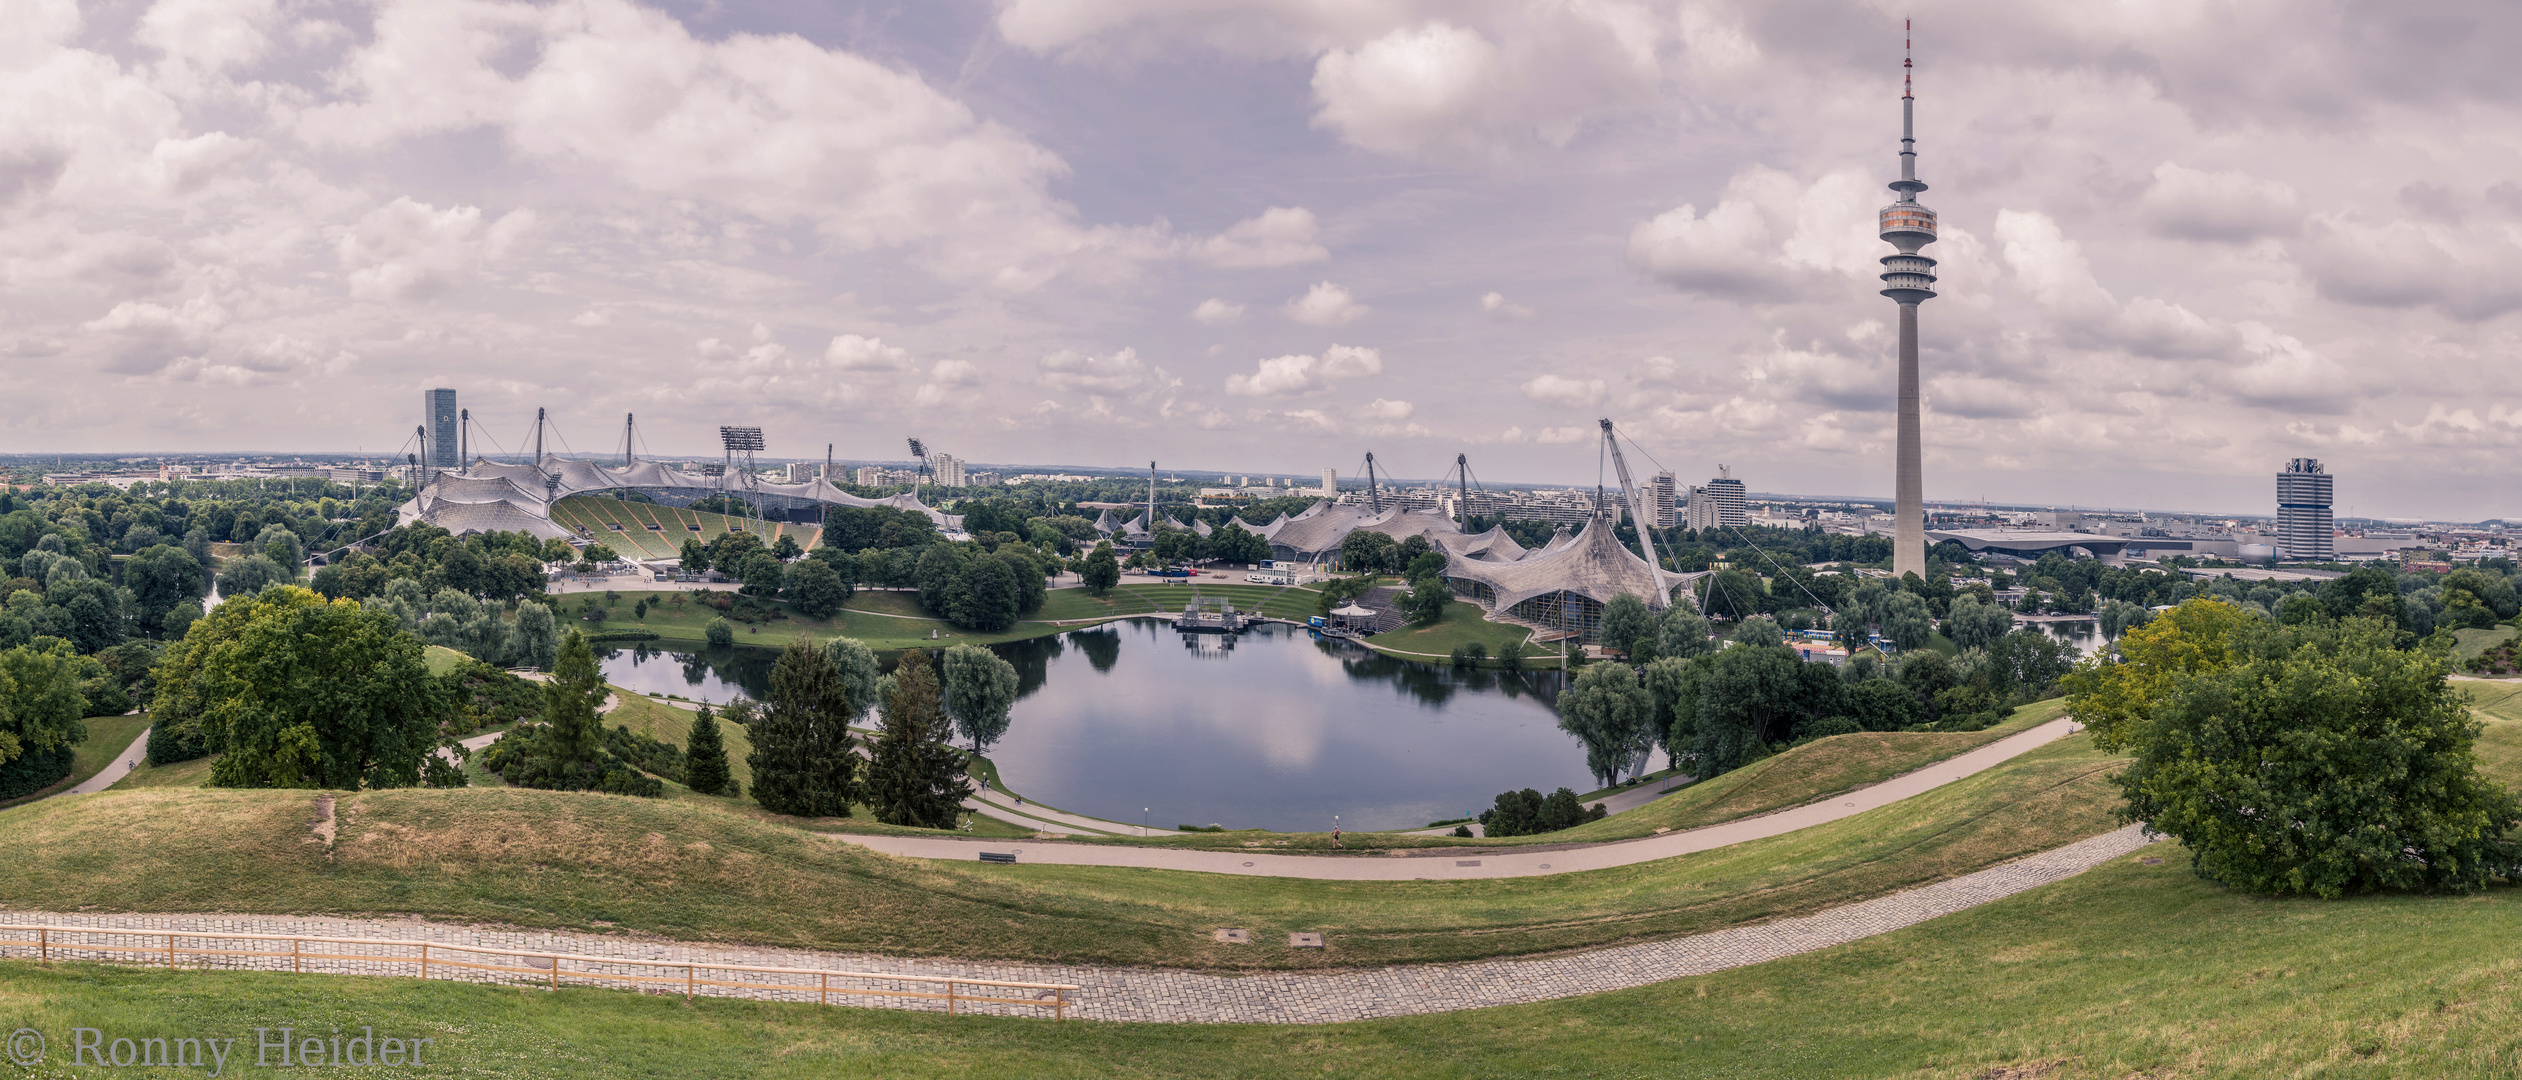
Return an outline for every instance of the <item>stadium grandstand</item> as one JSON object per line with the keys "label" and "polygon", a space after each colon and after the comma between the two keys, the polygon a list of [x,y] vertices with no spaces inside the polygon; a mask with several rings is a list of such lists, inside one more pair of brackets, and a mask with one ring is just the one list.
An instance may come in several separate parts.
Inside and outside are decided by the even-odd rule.
{"label": "stadium grandstand", "polygon": [[539,466],[496,462],[477,457],[464,468],[437,473],[414,498],[398,508],[398,525],[425,521],[459,535],[492,531],[525,532],[541,538],[602,542],[631,559],[675,559],[685,537],[708,539],[738,528],[754,532],[770,544],[784,534],[808,548],[819,538],[819,526],[691,510],[692,503],[714,498],[737,500],[764,512],[790,516],[822,506],[890,507],[924,514],[949,535],[960,534],[962,518],[928,507],[908,493],[874,500],[849,494],[820,479],[802,483],[775,483],[752,478],[687,471],[644,460],[621,468],[545,454]]}

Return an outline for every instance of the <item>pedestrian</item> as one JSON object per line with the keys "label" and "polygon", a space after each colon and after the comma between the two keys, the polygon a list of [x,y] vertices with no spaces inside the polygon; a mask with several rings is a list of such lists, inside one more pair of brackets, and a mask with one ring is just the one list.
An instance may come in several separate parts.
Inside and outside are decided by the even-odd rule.
{"label": "pedestrian", "polygon": [[1335,849],[1343,849],[1343,845],[1341,841],[1341,830],[1336,826],[1331,835],[1332,845]]}

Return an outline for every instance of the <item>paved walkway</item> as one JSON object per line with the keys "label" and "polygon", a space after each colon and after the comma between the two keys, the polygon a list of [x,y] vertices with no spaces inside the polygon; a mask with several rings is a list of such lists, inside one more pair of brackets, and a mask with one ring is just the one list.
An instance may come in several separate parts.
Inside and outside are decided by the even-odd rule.
{"label": "paved walkway", "polygon": [[134,740],[126,751],[110,762],[97,774],[73,787],[56,795],[84,794],[104,791],[133,771],[139,761],[145,757],[149,731],[145,728]]}
{"label": "paved walkway", "polygon": [[1374,855],[1277,855],[1264,850],[1214,851],[1064,843],[1056,841],[970,840],[926,837],[826,834],[837,840],[897,855],[975,862],[982,852],[1014,853],[1021,862],[1149,868],[1329,880],[1436,880],[1538,876],[1631,865],[1783,834],[1876,809],[1975,774],[2078,730],[2072,721],[2062,718],[1898,777],[1825,800],[1751,818],[1643,838],[1570,847],[1397,849]]}
{"label": "paved walkway", "polygon": [[1011,814],[1022,815],[1040,822],[1048,822],[1047,831],[1129,836],[1178,834],[1176,829],[1145,827],[1092,818],[1031,803],[1017,805],[1014,796],[993,787],[978,790],[964,805],[968,808],[1004,819]]}
{"label": "paved walkway", "polygon": [[[1089,1019],[1144,1022],[1314,1024],[1437,1013],[1536,1002],[1625,989],[1757,964],[1888,933],[2058,881],[2140,849],[2150,841],[2134,825],[2110,833],[1924,887],[1809,915],[1670,940],[1537,958],[1321,972],[1206,973],[1127,968],[941,961],[775,949],[714,948],[629,936],[491,930],[413,920],[362,920],[236,915],[93,915],[44,912],[0,912],[0,922],[123,928],[314,934],[436,940],[595,955],[1076,984],[1074,1015]],[[410,965],[310,960],[307,970],[409,976]],[[715,995],[812,1001],[814,982],[803,979],[798,990],[708,990]],[[199,958],[204,966],[286,968],[290,959]],[[936,1011],[943,1004],[907,999],[852,999],[853,1004]],[[74,947],[55,944],[53,955],[79,957]],[[90,954],[91,959],[126,959],[128,954]],[[962,1008],[997,1012],[1008,1007],[966,1005]],[[1284,948],[1276,943],[1254,943],[1251,949]],[[1336,956],[1337,932],[1327,944]]]}

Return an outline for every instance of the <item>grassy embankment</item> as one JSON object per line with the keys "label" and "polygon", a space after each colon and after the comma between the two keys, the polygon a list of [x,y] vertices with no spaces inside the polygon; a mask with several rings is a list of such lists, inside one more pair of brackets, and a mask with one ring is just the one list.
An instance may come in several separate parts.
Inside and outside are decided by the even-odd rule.
{"label": "grassy embankment", "polygon": [[[152,789],[63,798],[0,813],[0,903],[38,910],[391,912],[576,930],[607,924],[686,939],[775,943],[902,954],[1239,968],[1366,966],[1536,953],[1683,934],[1816,909],[1942,879],[2108,829],[2110,761],[2073,739],[1888,808],[1774,838],[1637,866],[1536,878],[1405,882],[1334,882],[1036,864],[997,866],[890,858],[720,805],[509,789],[373,791],[338,796],[339,840],[329,852],[306,829],[313,792]],[[1299,929],[1328,932],[1329,950],[1291,950],[1278,943]],[[1256,946],[1223,946],[1209,937],[1219,925],[1253,928]]]}
{"label": "grassy embankment", "polygon": [[551,993],[392,979],[0,965],[0,1011],[67,1044],[67,1028],[86,1025],[130,1037],[251,1036],[254,1026],[347,1027],[435,1036],[447,1075],[727,1077],[1042,1078],[1270,1078],[1299,1074],[1370,1078],[1653,1077],[2118,1080],[2129,1077],[2463,1078],[2513,1075],[2522,1010],[2510,929],[2522,915],[2522,889],[2464,898],[2373,896],[2330,901],[2252,899],[2197,880],[2168,845],[2006,900],[1826,951],[1631,990],[1467,1013],[1307,1027],[1071,1023],[643,996],[588,988]]}
{"label": "grassy embankment", "polygon": [[[811,618],[778,601],[771,604],[788,617],[757,623],[734,622],[737,644],[778,648],[800,637],[823,641],[846,635],[880,651],[999,643],[1053,635],[1106,619],[1177,612],[1191,595],[1231,599],[1239,609],[1299,620],[1314,613],[1316,590],[1235,584],[1170,585],[1134,582],[1117,587],[1100,599],[1075,588],[1050,590],[1043,605],[1008,630],[995,633],[965,632],[923,610],[911,591],[865,589],[853,595],[842,612],[830,619]],[[616,591],[611,599],[600,593],[575,593],[559,596],[564,624],[596,632],[644,631],[655,634],[658,646],[705,645],[707,624],[722,613],[698,601],[689,591],[660,591]],[[584,619],[581,612],[590,598],[609,614],[601,624]],[[635,613],[641,599],[651,602],[645,617]]]}
{"label": "grassy embankment", "polygon": [[149,718],[145,714],[86,718],[83,722],[88,732],[86,739],[75,746],[73,768],[68,776],[50,787],[15,800],[0,802],[0,808],[18,805],[65,791],[93,777],[126,751],[149,725]]}

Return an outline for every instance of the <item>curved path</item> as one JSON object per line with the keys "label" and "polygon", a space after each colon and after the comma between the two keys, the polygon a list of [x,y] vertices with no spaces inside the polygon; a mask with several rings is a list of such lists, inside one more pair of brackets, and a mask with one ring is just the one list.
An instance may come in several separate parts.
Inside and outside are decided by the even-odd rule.
{"label": "curved path", "polygon": [[125,752],[111,761],[95,775],[65,791],[59,792],[52,796],[94,793],[104,791],[133,771],[137,763],[146,754],[149,729],[143,729]]}
{"label": "curved path", "polygon": [[[713,948],[618,935],[507,931],[406,920],[356,920],[240,915],[104,915],[0,911],[0,922],[117,928],[411,938],[649,959],[671,959],[1076,984],[1074,1015],[1089,1019],[1147,1022],[1313,1024],[1425,1014],[1537,1002],[1629,988],[1757,964],[1887,933],[2058,881],[2140,849],[2150,842],[2139,825],[1923,887],[1804,916],[1676,939],[1537,958],[1321,972],[1201,973],[1145,969],[934,961],[791,950]],[[328,961],[307,961],[307,970],[346,974],[403,974],[408,968]],[[813,1001],[813,983],[795,990],[712,990],[717,995]],[[200,956],[201,967],[288,967],[288,957],[260,962]],[[937,1010],[943,1005],[914,999],[851,999],[856,1005]],[[55,943],[55,958],[123,959],[126,953],[79,957],[75,947]],[[965,1010],[1004,1012],[1007,1007],[965,1004]]]}
{"label": "curved path", "polygon": [[1645,838],[1557,848],[1484,848],[1446,847],[1394,850],[1378,855],[1281,855],[1262,850],[1218,851],[1032,841],[984,840],[842,834],[820,834],[894,855],[976,861],[983,852],[1014,853],[1020,862],[1145,868],[1330,880],[1433,880],[1538,876],[1615,867],[1673,857],[1782,834],[1860,814],[1963,779],[2079,730],[2071,720],[2061,718],[1875,785],[1770,814]]}

